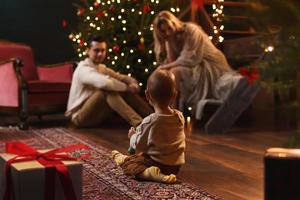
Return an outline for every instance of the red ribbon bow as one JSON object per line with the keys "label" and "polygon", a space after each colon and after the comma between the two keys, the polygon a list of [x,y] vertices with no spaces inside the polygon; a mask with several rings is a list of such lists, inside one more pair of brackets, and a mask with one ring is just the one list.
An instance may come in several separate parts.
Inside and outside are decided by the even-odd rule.
{"label": "red ribbon bow", "polygon": [[56,171],[62,183],[63,189],[67,200],[75,200],[76,197],[71,179],[67,168],[62,161],[68,161],[82,159],[86,158],[91,155],[88,153],[78,158],[72,157],[66,154],[60,154],[82,149],[89,150],[88,146],[81,144],[77,145],[73,145],[62,148],[46,151],[48,152],[41,153],[37,151],[31,147],[21,142],[11,142],[6,144],[6,153],[16,154],[16,156],[7,161],[5,166],[6,174],[6,188],[3,200],[9,200],[11,196],[12,188],[11,168],[11,164],[20,162],[31,161],[36,160],[46,168],[45,181],[45,199],[49,200],[54,199],[55,195],[54,185],[55,181],[55,171]]}
{"label": "red ribbon bow", "polygon": [[197,9],[202,9],[204,5],[204,0],[192,0],[192,2],[191,2],[193,7],[195,7]]}
{"label": "red ribbon bow", "polygon": [[260,76],[258,70],[254,68],[248,69],[245,67],[240,67],[239,69],[239,73],[247,78],[249,84],[253,84],[255,81],[259,80]]}

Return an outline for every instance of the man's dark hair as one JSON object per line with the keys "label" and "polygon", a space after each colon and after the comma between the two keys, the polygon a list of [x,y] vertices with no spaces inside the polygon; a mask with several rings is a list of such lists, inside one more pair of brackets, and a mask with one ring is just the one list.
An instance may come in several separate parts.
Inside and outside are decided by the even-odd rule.
{"label": "man's dark hair", "polygon": [[97,43],[106,42],[106,41],[102,36],[98,35],[93,35],[88,39],[88,43],[86,44],[88,44],[88,48],[92,47],[91,46],[91,43],[94,42],[99,42]]}

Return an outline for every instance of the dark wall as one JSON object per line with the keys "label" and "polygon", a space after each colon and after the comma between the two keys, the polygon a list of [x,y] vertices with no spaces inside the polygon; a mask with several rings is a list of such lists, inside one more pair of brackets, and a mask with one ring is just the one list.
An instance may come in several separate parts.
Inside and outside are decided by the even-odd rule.
{"label": "dark wall", "polygon": [[25,43],[32,46],[34,50],[36,62],[39,64],[47,64],[59,62],[62,62],[73,59],[75,56],[70,40],[68,38],[69,28],[62,28],[62,20],[65,19],[72,24],[76,23],[76,13],[75,9],[72,5],[72,0],[0,0],[0,39],[8,40],[12,41]]}

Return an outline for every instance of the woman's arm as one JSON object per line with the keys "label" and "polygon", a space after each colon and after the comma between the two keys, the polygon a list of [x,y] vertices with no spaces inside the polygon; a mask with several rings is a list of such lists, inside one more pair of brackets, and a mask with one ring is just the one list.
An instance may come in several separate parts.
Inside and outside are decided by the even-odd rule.
{"label": "woman's arm", "polygon": [[[178,58],[177,58],[172,62],[165,64],[162,65],[158,68],[163,69],[171,69],[171,68],[179,66],[184,67],[193,67],[201,62],[203,58],[204,48],[204,40],[205,34],[201,29],[201,28],[196,25],[192,24],[188,24],[184,33],[182,36],[183,43],[183,47]],[[172,49],[168,49],[168,54],[172,53]]]}

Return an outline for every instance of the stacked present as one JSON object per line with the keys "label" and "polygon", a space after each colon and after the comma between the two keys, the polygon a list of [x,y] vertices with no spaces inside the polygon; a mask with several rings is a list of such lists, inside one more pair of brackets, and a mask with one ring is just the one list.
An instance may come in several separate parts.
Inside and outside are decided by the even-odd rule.
{"label": "stacked present", "polygon": [[[7,200],[11,199],[20,200],[80,200],[82,197],[82,162],[77,159],[65,153],[82,149],[88,150],[89,148],[85,145],[74,145],[63,148],[51,150],[38,151],[23,143],[19,142],[6,143],[6,153],[0,154],[0,199]],[[88,157],[86,155],[80,158]]]}

